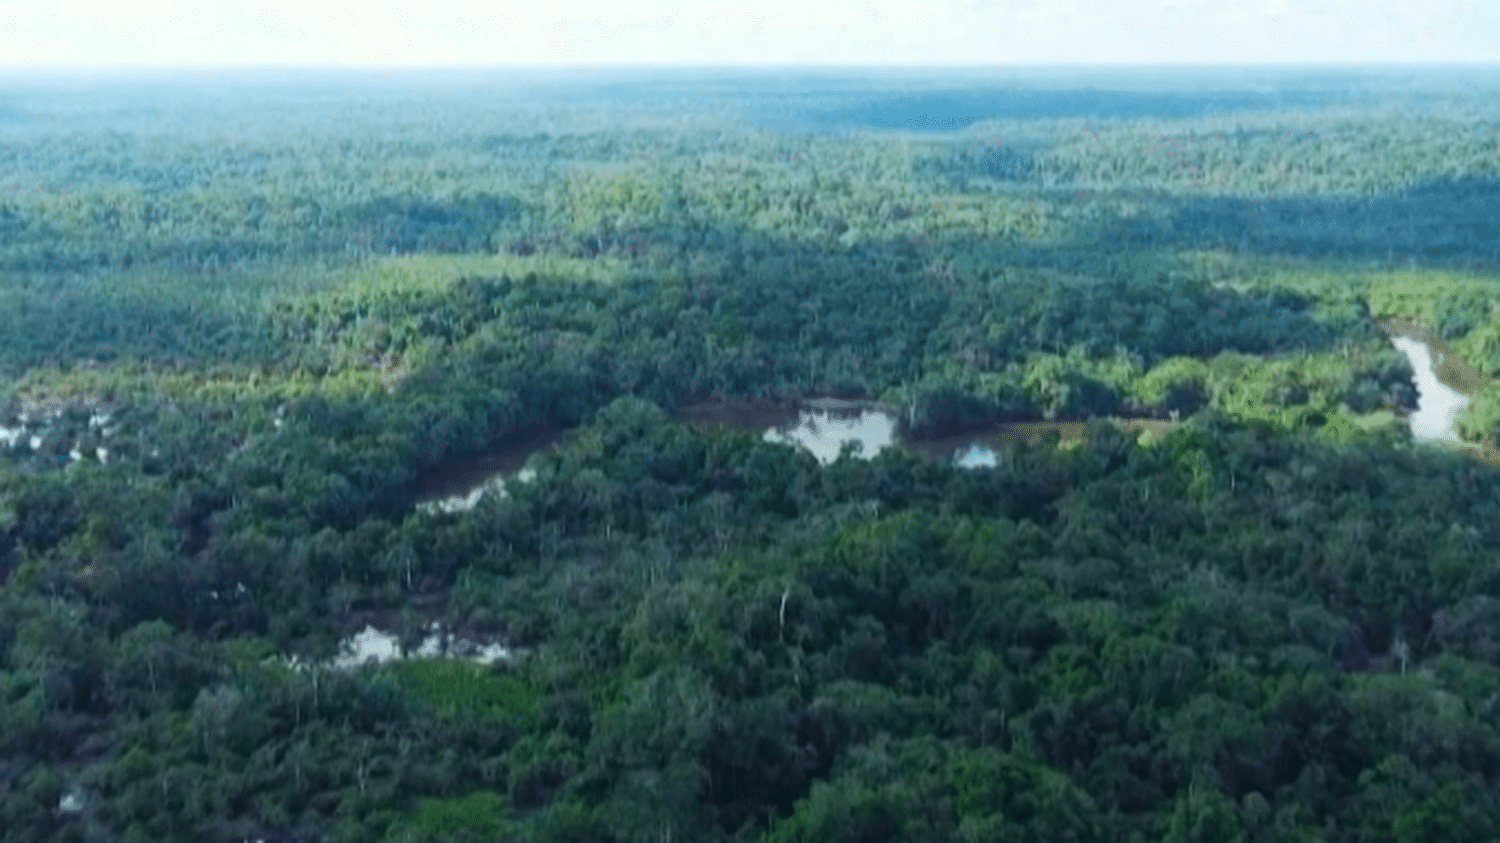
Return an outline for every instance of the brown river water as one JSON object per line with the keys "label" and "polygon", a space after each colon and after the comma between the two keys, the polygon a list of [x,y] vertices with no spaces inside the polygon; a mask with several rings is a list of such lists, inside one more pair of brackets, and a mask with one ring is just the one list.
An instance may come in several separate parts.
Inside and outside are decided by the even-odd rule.
{"label": "brown river water", "polygon": [[[818,397],[804,401],[730,400],[694,403],[678,410],[674,417],[694,425],[757,432],[768,441],[789,443],[810,452],[823,465],[835,461],[847,445],[858,457],[869,458],[890,447],[902,447],[950,460],[964,468],[993,467],[1009,444],[1021,442],[1034,445],[1055,434],[1060,447],[1073,447],[1086,439],[1086,421],[1031,421],[1002,423],[959,435],[907,439],[899,435],[898,410],[875,402]],[[463,512],[473,508],[487,490],[503,491],[506,483],[525,482],[532,476],[524,467],[530,456],[556,444],[562,437],[562,432],[538,429],[515,437],[482,457],[459,461],[426,479],[420,488],[418,507],[432,511]],[[1151,419],[1107,419],[1129,433],[1164,433],[1175,423]]]}
{"label": "brown river water", "polygon": [[[732,399],[699,402],[682,407],[673,414],[677,419],[704,426],[759,432],[766,440],[797,445],[825,464],[835,461],[847,444],[866,459],[889,447],[909,448],[969,468],[993,467],[1009,445],[1020,442],[1034,445],[1055,434],[1059,447],[1073,447],[1086,440],[1087,421],[1028,421],[999,423],[974,432],[912,439],[900,436],[897,409],[875,402],[824,397],[795,401]],[[1492,464],[1500,465],[1500,448],[1460,440],[1453,427],[1470,394],[1491,381],[1415,321],[1403,318],[1381,319],[1380,326],[1413,365],[1420,406],[1407,420],[1416,439],[1451,443]],[[537,428],[514,435],[484,456],[458,461],[423,480],[418,494],[420,508],[454,512],[472,509],[487,489],[503,492],[506,482],[526,482],[531,476],[525,465],[530,456],[554,445],[564,436],[561,431]],[[1164,420],[1140,418],[1109,418],[1109,422],[1139,438],[1163,435],[1177,423]]]}

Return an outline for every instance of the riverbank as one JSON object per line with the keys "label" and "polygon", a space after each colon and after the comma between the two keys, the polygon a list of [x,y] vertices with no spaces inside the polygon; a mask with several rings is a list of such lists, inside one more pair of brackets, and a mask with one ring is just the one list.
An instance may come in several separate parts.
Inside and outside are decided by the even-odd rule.
{"label": "riverbank", "polygon": [[1409,316],[1381,318],[1376,322],[1395,347],[1411,360],[1419,396],[1419,411],[1408,418],[1414,438],[1427,441],[1442,441],[1489,465],[1500,467],[1500,444],[1490,435],[1479,441],[1464,438],[1459,428],[1459,416],[1471,403],[1474,396],[1492,383],[1493,379],[1468,362],[1425,325]]}

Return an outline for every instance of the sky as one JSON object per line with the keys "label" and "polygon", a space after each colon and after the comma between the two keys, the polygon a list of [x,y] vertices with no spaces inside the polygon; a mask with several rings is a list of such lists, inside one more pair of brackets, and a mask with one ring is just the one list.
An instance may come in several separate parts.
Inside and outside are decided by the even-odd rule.
{"label": "sky", "polygon": [[130,0],[0,0],[0,67],[327,66],[864,65],[1463,63],[1500,63],[1500,0],[754,0],[484,0]]}

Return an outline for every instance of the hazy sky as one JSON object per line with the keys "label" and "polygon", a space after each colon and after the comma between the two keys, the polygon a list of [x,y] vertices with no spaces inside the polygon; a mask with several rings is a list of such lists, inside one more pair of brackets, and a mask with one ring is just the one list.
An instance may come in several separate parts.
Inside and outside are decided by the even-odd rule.
{"label": "hazy sky", "polygon": [[628,0],[619,3],[594,0],[157,0],[0,0],[0,66],[229,64],[290,65],[705,64],[900,64],[1362,62],[1500,62],[1500,0],[753,0]]}

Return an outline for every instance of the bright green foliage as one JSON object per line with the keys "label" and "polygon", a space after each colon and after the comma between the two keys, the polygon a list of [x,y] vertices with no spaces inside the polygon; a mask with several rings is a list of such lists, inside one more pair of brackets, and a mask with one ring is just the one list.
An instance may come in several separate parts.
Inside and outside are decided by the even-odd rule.
{"label": "bright green foliage", "polygon": [[401,683],[412,689],[424,703],[442,714],[455,717],[500,717],[512,719],[525,728],[534,726],[538,716],[536,691],[521,677],[497,672],[487,667],[442,659],[412,659],[400,663],[392,668]]}
{"label": "bright green foliage", "polygon": [[513,827],[506,819],[507,810],[502,797],[494,793],[481,791],[459,798],[441,800],[433,799],[421,799],[414,813],[393,826],[389,836],[394,841],[477,841],[490,841],[503,839],[513,832]]}

